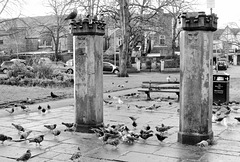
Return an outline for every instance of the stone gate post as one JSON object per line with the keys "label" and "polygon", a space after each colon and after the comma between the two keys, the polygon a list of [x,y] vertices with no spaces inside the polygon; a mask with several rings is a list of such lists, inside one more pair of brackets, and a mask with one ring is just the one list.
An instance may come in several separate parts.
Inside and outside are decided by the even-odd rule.
{"label": "stone gate post", "polygon": [[213,98],[212,71],[213,62],[212,58],[213,46],[213,31],[217,31],[217,18],[215,14],[207,15],[203,12],[190,12],[188,13],[182,13],[179,20],[180,20],[182,31],[180,35],[180,62],[181,60],[180,67],[180,123],[178,137],[178,142],[185,144],[189,144],[193,145],[203,140],[209,139],[213,139],[212,124],[212,102]]}
{"label": "stone gate post", "polygon": [[75,112],[75,117],[76,131],[83,132],[88,132],[90,127],[97,127],[103,124],[103,60],[103,36],[105,32],[105,23],[100,20],[87,18],[82,20],[72,20],[70,24],[70,30],[73,35],[73,42],[74,50],[73,54],[74,62],[74,90]]}

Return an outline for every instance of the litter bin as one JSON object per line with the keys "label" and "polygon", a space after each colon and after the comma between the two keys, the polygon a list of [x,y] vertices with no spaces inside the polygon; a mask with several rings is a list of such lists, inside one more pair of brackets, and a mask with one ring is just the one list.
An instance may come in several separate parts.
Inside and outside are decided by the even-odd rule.
{"label": "litter bin", "polygon": [[217,103],[221,102],[219,103],[227,103],[228,105],[229,99],[229,87],[230,79],[230,75],[226,73],[217,73],[219,74],[214,74],[213,77],[213,102]]}

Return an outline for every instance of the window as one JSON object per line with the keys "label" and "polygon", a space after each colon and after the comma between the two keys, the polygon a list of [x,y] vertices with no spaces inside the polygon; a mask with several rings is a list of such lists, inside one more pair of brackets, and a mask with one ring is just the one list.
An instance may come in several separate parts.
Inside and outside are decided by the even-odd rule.
{"label": "window", "polygon": [[3,40],[0,40],[0,44],[3,44]]}
{"label": "window", "polygon": [[164,35],[160,35],[159,39],[160,41],[160,45],[165,45],[165,36]]}

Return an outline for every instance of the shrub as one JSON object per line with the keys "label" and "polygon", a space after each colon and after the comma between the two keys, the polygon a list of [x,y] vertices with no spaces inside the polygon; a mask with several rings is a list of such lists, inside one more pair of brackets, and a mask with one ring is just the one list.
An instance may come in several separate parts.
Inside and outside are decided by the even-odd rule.
{"label": "shrub", "polygon": [[39,64],[38,66],[38,64],[34,64],[33,67],[33,73],[35,73],[35,77],[37,78],[44,79],[52,79],[53,75],[53,70],[50,65],[43,64]]}
{"label": "shrub", "polygon": [[24,65],[24,64],[16,62],[16,63],[12,65],[12,69],[7,73],[7,75],[9,78],[13,77],[17,77],[20,73],[21,74],[25,76],[25,74],[30,72],[28,68],[27,70],[27,66]]}

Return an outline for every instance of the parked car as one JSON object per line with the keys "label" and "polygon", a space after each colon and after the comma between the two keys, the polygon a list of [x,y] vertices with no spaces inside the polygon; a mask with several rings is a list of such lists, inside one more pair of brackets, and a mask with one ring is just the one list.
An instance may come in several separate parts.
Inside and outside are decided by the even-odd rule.
{"label": "parked car", "polygon": [[103,73],[112,73],[116,74],[119,73],[119,69],[118,66],[116,66],[109,62],[103,62]]}
{"label": "parked car", "polygon": [[[109,62],[103,62],[103,73],[112,73],[116,74],[119,73],[119,69],[118,67],[114,65]],[[73,59],[71,59],[66,62],[66,67],[68,67],[68,72],[69,74],[73,74]]]}
{"label": "parked car", "polygon": [[73,59],[71,59],[66,62],[66,66],[70,66],[68,67],[73,66]]}
{"label": "parked car", "polygon": [[57,70],[62,73],[74,74],[73,73],[73,68],[72,66],[68,66],[63,62],[60,61],[56,62],[52,61],[48,58],[46,57],[42,57],[44,58],[40,58],[38,62],[40,64],[44,64],[49,66],[55,70]]}
{"label": "parked car", "polygon": [[20,59],[11,59],[10,61],[23,63],[26,64],[26,60]]}
{"label": "parked car", "polygon": [[4,61],[0,66],[0,70],[4,73],[6,74],[9,70],[11,70],[13,65],[15,64],[19,64],[25,66],[26,66],[26,68],[29,70],[33,70],[34,69],[30,66],[27,66],[26,65],[24,62],[14,61]]}
{"label": "parked car", "polygon": [[226,62],[227,61],[218,61],[216,65],[217,69],[220,70],[227,70],[228,66]]}

